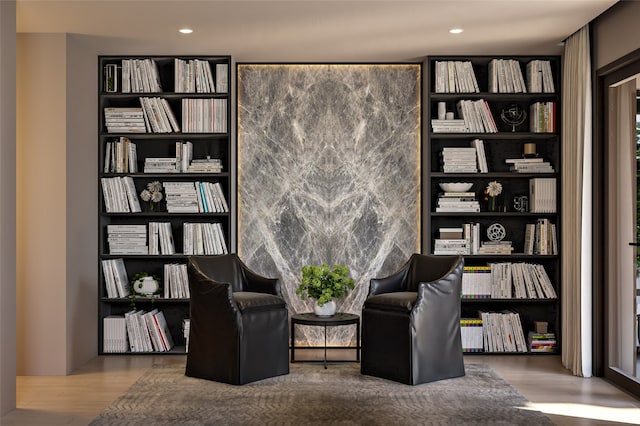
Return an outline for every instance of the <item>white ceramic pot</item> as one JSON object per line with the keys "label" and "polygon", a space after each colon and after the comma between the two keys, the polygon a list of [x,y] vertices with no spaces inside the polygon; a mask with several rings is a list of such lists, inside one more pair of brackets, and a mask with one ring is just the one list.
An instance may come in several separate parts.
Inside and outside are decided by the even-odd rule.
{"label": "white ceramic pot", "polygon": [[335,301],[331,300],[332,301],[328,302],[321,306],[319,306],[317,302],[315,303],[314,307],[314,311],[317,316],[324,317],[329,317],[334,315],[336,311],[336,306]]}
{"label": "white ceramic pot", "polygon": [[136,281],[134,288],[135,292],[139,294],[147,295],[151,295],[155,293],[159,288],[159,284],[157,280],[150,276],[146,276]]}

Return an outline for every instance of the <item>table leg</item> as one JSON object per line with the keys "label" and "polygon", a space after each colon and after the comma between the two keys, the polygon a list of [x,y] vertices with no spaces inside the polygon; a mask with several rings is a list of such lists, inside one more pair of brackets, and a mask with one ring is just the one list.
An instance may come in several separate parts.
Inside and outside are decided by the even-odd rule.
{"label": "table leg", "polygon": [[295,354],[294,356],[295,350],[295,333],[294,335],[295,325],[294,320],[291,320],[291,351],[290,355],[292,364],[294,361],[295,363]]}
{"label": "table leg", "polygon": [[324,369],[327,369],[327,326],[325,322],[324,327]]}
{"label": "table leg", "polygon": [[356,333],[356,359],[359,363],[360,361],[360,320],[358,319],[356,323],[356,328],[357,326]]}

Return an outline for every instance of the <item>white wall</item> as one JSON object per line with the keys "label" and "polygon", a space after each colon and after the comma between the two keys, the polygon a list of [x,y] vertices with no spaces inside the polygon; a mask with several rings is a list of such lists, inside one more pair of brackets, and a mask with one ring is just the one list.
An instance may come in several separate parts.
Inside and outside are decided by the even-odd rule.
{"label": "white wall", "polygon": [[0,4],[0,343],[0,416],[16,408],[16,326],[16,290],[15,243],[16,239],[15,224],[16,220],[15,207],[15,176],[16,124],[15,104],[16,94],[15,86],[16,72],[15,67],[16,45],[16,3],[11,0],[2,0]]}
{"label": "white wall", "polygon": [[[67,195],[66,184],[66,36],[62,34],[19,34],[17,38],[17,99],[16,103],[17,121],[17,304],[17,374],[22,375],[63,375],[67,373],[65,344],[67,339],[66,312],[66,260],[66,199]],[[75,194],[81,198],[85,194]]]}

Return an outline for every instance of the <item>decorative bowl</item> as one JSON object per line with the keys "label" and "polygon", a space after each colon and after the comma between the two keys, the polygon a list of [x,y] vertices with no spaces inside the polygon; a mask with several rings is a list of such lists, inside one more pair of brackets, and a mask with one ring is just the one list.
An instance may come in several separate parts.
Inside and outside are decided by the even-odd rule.
{"label": "decorative bowl", "polygon": [[465,192],[469,191],[472,187],[474,183],[462,182],[451,182],[447,183],[439,183],[439,185],[443,191],[448,192]]}

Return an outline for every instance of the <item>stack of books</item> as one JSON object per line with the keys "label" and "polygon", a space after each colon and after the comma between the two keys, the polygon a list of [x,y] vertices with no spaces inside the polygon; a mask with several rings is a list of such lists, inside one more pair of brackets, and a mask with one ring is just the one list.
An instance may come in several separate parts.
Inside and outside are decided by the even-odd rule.
{"label": "stack of books", "polygon": [[148,255],[147,236],[147,232],[146,225],[107,225],[107,240],[110,254],[127,255],[135,255],[139,254]]}
{"label": "stack of books", "polygon": [[189,181],[185,182],[162,182],[165,190],[167,213],[198,213],[200,210],[198,204],[198,192],[197,192],[194,181]]}
{"label": "stack of books", "polygon": [[463,228],[439,228],[439,239],[434,239],[434,254],[437,255],[461,254],[466,255],[470,254],[470,248],[468,240],[465,239],[463,233]]}
{"label": "stack of books", "polygon": [[204,159],[193,159],[189,165],[186,171],[192,173],[220,173],[223,171],[222,160],[220,159],[208,157]]}
{"label": "stack of books", "polygon": [[146,131],[145,120],[142,108],[134,107],[105,107],[104,110],[105,120],[105,124],[108,133],[145,133]]}
{"label": "stack of books", "polygon": [[431,119],[432,131],[435,133],[468,133],[469,129],[464,119]]}
{"label": "stack of books", "polygon": [[544,353],[552,353],[556,352],[557,348],[557,342],[556,338],[555,333],[537,333],[531,330],[528,334],[528,338],[529,348],[530,352],[535,353],[543,352]]}
{"label": "stack of books", "polygon": [[448,173],[477,173],[477,155],[475,147],[444,147],[441,154],[442,156],[443,172]]}
{"label": "stack of books", "polygon": [[527,158],[509,159],[505,159],[505,163],[510,165],[510,171],[521,173],[553,173],[554,169],[550,162],[544,161],[544,159],[540,157],[535,158]]}
{"label": "stack of books", "polygon": [[478,252],[478,254],[510,254],[513,252],[512,241],[483,241],[480,245]]}
{"label": "stack of books", "polygon": [[144,162],[143,173],[177,173],[177,161],[175,157],[147,157]]}
{"label": "stack of books", "polygon": [[480,212],[480,206],[477,200],[474,192],[442,192],[438,198],[438,203],[436,208],[436,212]]}

